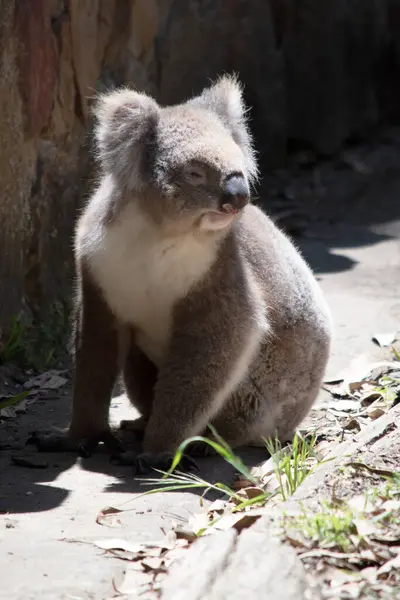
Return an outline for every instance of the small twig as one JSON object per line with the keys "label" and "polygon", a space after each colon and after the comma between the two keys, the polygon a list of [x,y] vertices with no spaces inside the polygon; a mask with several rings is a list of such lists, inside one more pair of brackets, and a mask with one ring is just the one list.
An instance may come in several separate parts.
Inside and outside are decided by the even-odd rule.
{"label": "small twig", "polygon": [[299,558],[303,559],[306,558],[317,558],[326,557],[338,559],[357,559],[362,560],[362,556],[360,554],[352,553],[343,553],[320,549],[309,551],[299,555]]}
{"label": "small twig", "polygon": [[350,466],[356,469],[364,469],[372,473],[372,474],[376,474],[385,477],[389,477],[393,478],[395,474],[395,471],[394,471],[372,467],[366,464],[359,462],[349,462],[344,466]]}

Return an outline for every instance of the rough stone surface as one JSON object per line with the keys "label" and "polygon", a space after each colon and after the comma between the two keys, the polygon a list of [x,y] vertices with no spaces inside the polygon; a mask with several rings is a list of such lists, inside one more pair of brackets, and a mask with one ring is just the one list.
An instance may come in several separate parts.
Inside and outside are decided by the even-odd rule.
{"label": "rough stone surface", "polygon": [[[307,478],[303,485],[299,487],[290,499],[280,507],[290,513],[294,511],[302,512],[303,507],[310,508],[318,507],[318,500],[329,497],[332,493],[332,487],[338,467],[350,462],[358,461],[379,468],[389,468],[382,459],[387,457],[394,463],[399,464],[400,432],[398,425],[400,413],[400,404],[390,410],[384,415],[369,425],[350,441],[339,444],[325,458],[326,462]],[[341,497],[349,486],[349,480],[335,488],[335,495]],[[256,529],[263,526],[256,524]],[[335,479],[339,480],[340,476]],[[382,465],[378,463],[382,461]]]}
{"label": "rough stone surface", "polygon": [[91,127],[90,106],[94,91],[128,83],[153,94],[163,103],[180,101],[200,89],[223,71],[237,71],[245,85],[247,100],[252,107],[252,123],[263,167],[281,166],[291,145],[309,146],[317,152],[332,153],[354,136],[364,136],[381,120],[399,121],[400,0],[300,0],[223,0],[4,0],[0,0],[0,174],[2,185],[0,200],[0,281],[7,292],[0,297],[0,324],[6,334],[13,316],[23,308],[35,311],[54,305],[55,300],[68,301],[71,284],[71,239],[76,212],[90,189],[93,171],[89,156]]}
{"label": "rough stone surface", "polygon": [[233,529],[203,539],[199,539],[186,554],[182,560],[175,564],[162,587],[162,600],[184,600],[189,597],[193,600],[201,600],[207,597],[211,587],[221,574],[228,563],[230,557],[234,554],[237,541],[237,532]]}
{"label": "rough stone surface", "polygon": [[304,569],[294,550],[269,537],[267,533],[251,529],[243,531],[239,537],[232,530],[201,539],[195,542],[181,562],[176,565],[165,581],[161,596],[162,600],[183,600],[187,598],[194,600],[240,600],[248,596],[257,600],[302,600],[307,589]]}

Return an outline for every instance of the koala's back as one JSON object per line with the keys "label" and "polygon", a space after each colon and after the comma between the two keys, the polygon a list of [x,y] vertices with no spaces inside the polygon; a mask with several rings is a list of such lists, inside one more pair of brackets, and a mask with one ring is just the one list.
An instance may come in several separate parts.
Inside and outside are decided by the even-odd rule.
{"label": "koala's back", "polygon": [[311,270],[307,263],[293,243],[272,221],[265,213],[254,205],[249,205],[244,212],[236,233],[241,254],[244,260],[251,268],[265,294],[266,302],[277,324],[288,326],[304,319],[320,319],[322,327],[326,321],[330,328],[330,313],[324,298]]}

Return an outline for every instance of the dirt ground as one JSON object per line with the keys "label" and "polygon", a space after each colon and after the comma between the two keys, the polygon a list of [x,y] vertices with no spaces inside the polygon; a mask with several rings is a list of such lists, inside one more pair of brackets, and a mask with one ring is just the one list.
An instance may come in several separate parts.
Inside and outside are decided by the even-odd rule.
{"label": "dirt ground", "polygon": [[[199,495],[187,492],[165,493],[136,499],[137,495],[147,489],[140,481],[134,480],[131,469],[110,464],[107,456],[99,452],[88,460],[76,459],[75,455],[40,454],[25,444],[30,432],[44,428],[65,426],[68,421],[71,393],[71,373],[68,367],[51,379],[30,382],[30,393],[17,411],[10,411],[0,419],[0,597],[8,600],[83,599],[106,600],[118,596],[112,583],[125,569],[124,561],[106,554],[95,544],[96,540],[120,538],[143,542],[161,538],[176,522],[185,523],[199,508]],[[391,130],[364,147],[352,147],[334,160],[322,162],[306,155],[297,156],[288,168],[265,178],[260,194],[264,206],[293,237],[315,271],[333,312],[336,334],[326,379],[332,379],[356,357],[374,348],[372,338],[376,333],[400,331],[400,151],[400,132]],[[0,396],[20,392],[33,376],[5,364],[0,370]],[[212,482],[233,480],[233,469],[217,457],[200,460],[201,476]],[[101,510],[109,506],[127,509],[121,515],[116,527],[105,526],[95,521]],[[111,417],[114,422],[132,415],[132,410],[121,395],[112,401]],[[245,449],[241,454],[248,465],[256,464],[269,456],[263,450]],[[318,403],[322,408],[332,397],[322,389]],[[319,426],[329,423],[329,419],[319,412]]]}

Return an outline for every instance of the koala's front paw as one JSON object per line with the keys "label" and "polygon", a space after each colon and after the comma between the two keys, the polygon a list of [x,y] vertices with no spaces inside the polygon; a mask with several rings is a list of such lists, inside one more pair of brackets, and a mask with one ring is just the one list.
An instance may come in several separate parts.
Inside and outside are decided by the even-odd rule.
{"label": "koala's front paw", "polygon": [[117,453],[122,453],[124,449],[122,444],[112,432],[108,429],[95,436],[82,439],[78,442],[78,452],[80,456],[85,458],[90,457],[100,442],[102,442],[106,449],[109,454],[113,455]]}
{"label": "koala's front paw", "polygon": [[110,430],[106,430],[98,434],[88,437],[84,437],[80,439],[73,439],[65,433],[43,433],[33,432],[25,443],[35,445],[39,452],[76,452],[80,457],[89,458],[95,450],[100,442],[103,442],[108,452],[113,454],[117,453],[121,453],[123,449],[120,443]]}
{"label": "koala's front paw", "polygon": [[218,452],[210,445],[205,442],[201,441],[196,441],[191,443],[187,446],[186,451],[187,455],[194,457],[201,458],[218,455]]}
{"label": "koala's front paw", "polygon": [[138,452],[131,450],[126,451],[118,452],[112,454],[110,458],[110,463],[126,466],[135,466],[138,455]]}
{"label": "koala's front paw", "polygon": [[145,430],[147,422],[143,417],[133,420],[120,420],[120,430],[125,432],[129,432],[134,439],[139,442],[143,442],[143,439],[145,434]]}
{"label": "koala's front paw", "polygon": [[[153,469],[166,472],[171,468],[175,454],[165,452],[157,454],[147,453],[140,454],[136,458],[134,470],[135,475],[149,474]],[[176,468],[182,471],[190,472],[200,470],[195,460],[188,455],[184,454]]]}

